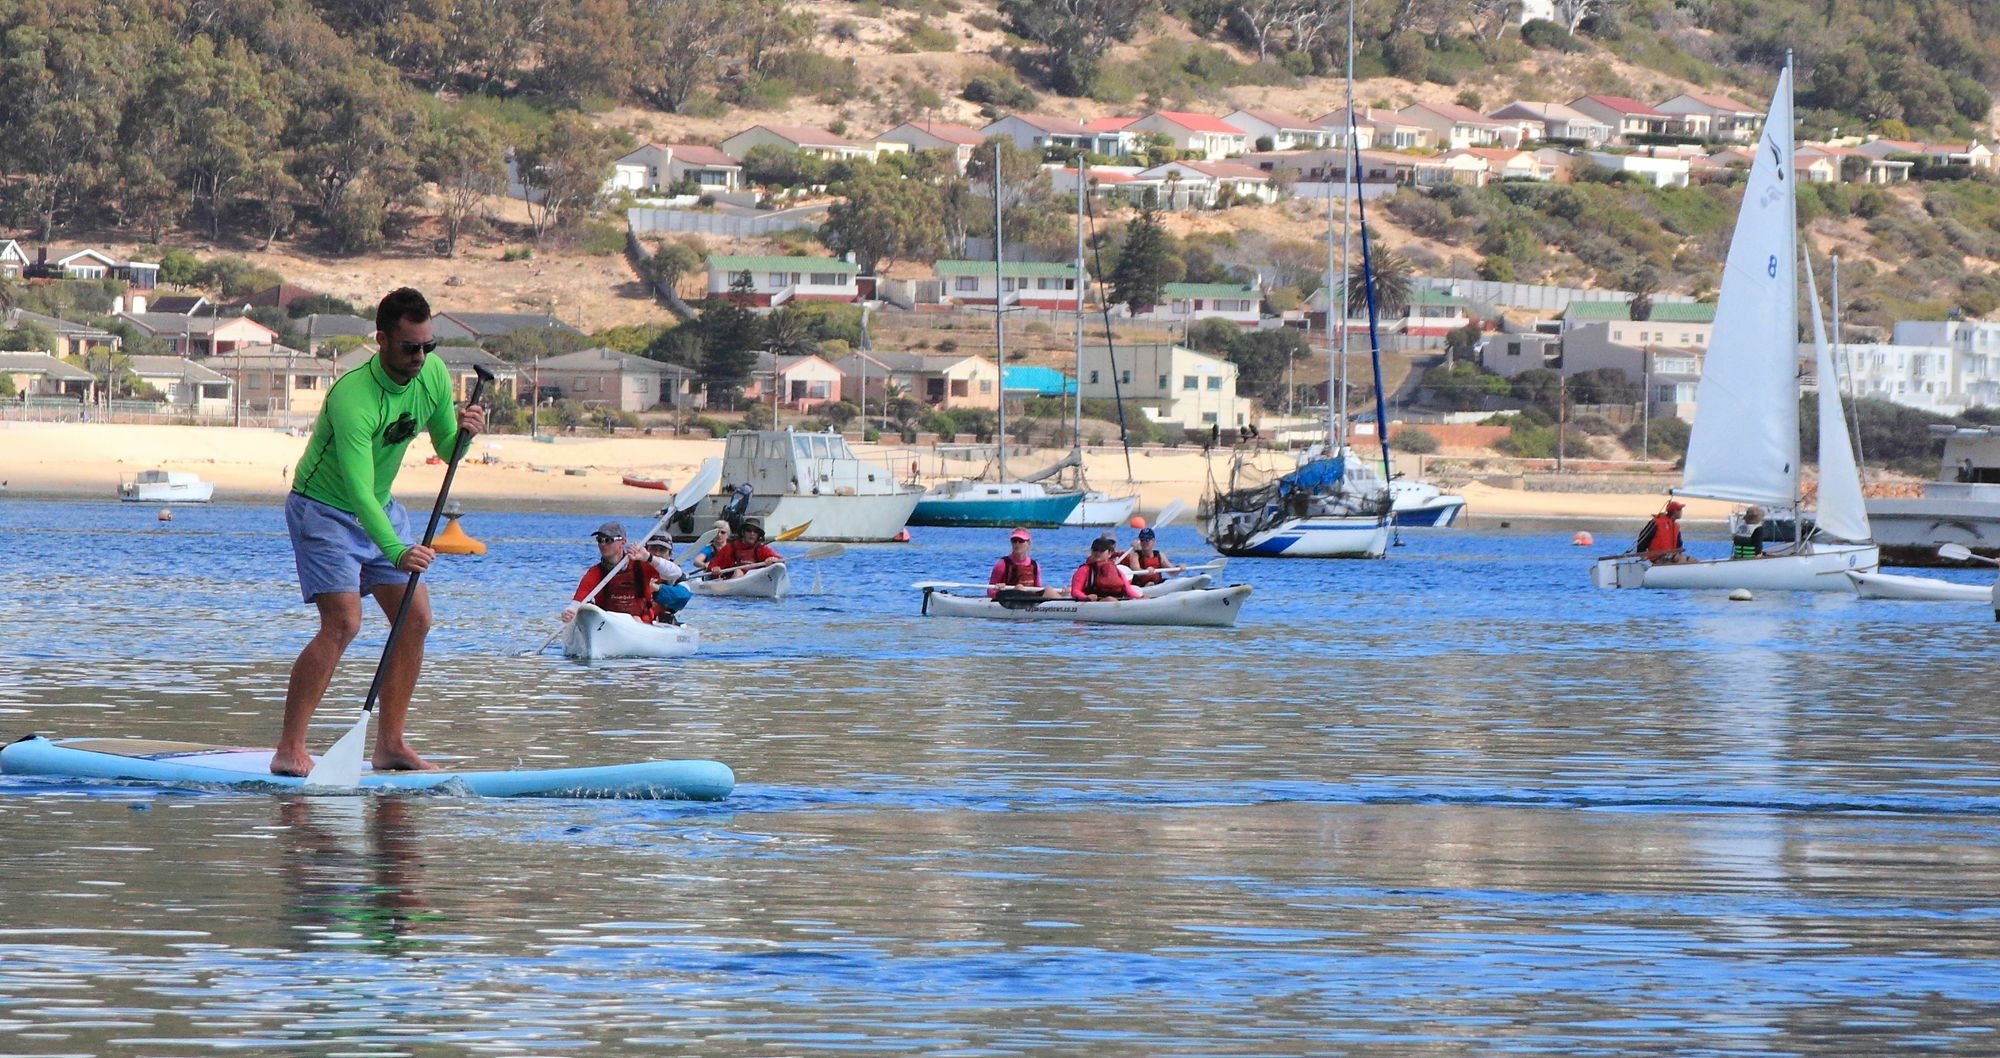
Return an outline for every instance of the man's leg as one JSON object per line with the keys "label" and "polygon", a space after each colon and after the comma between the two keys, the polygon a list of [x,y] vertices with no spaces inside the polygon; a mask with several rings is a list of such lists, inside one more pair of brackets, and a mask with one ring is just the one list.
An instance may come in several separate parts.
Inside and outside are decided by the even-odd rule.
{"label": "man's leg", "polygon": [[313,597],[319,613],[319,629],[295,661],[290,673],[282,729],[270,766],[272,774],[306,776],[312,765],[306,742],[307,728],[345,650],[359,630],[361,609],[358,592],[322,592]]}
{"label": "man's leg", "polygon": [[[372,762],[375,768],[383,770],[436,770],[436,766],[424,760],[405,744],[405,725],[413,690],[420,672],[431,616],[426,587],[420,583],[415,588],[385,671],[377,703],[378,723]],[[386,615],[393,621],[407,586],[406,582],[374,586],[372,593]]]}

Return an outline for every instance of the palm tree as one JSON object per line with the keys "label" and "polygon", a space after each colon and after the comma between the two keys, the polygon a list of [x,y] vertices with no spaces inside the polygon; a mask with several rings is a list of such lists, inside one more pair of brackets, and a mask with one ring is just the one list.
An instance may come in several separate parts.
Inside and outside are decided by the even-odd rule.
{"label": "palm tree", "polygon": [[[1383,320],[1399,318],[1410,308],[1412,288],[1412,267],[1406,257],[1375,242],[1369,248],[1377,317]],[[1366,312],[1368,275],[1356,272],[1348,277],[1348,293],[1351,312],[1358,316]]]}

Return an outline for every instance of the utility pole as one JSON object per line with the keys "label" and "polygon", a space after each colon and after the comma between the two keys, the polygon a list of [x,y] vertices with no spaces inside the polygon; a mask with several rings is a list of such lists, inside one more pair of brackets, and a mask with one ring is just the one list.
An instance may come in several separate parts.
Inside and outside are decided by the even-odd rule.
{"label": "utility pole", "polygon": [[1642,392],[1641,397],[1642,439],[1641,460],[1650,460],[1649,415],[1652,391],[1651,378],[1652,349],[1648,346],[1642,349]]}
{"label": "utility pole", "polygon": [[1559,375],[1558,422],[1558,438],[1556,448],[1556,469],[1559,474],[1564,471],[1564,450],[1566,446],[1567,403],[1566,390],[1566,376]]}

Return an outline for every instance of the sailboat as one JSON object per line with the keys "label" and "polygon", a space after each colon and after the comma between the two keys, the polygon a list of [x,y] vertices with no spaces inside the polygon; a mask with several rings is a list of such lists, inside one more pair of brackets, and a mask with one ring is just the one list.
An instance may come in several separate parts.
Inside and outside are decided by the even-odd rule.
{"label": "sailboat", "polygon": [[[1213,493],[1205,503],[1209,544],[1225,556],[1344,558],[1382,558],[1387,554],[1393,521],[1393,494],[1380,483],[1391,480],[1374,290],[1364,204],[1362,215],[1362,273],[1366,292],[1377,421],[1383,469],[1373,488],[1360,487],[1349,471],[1344,381],[1336,384],[1337,372],[1344,379],[1350,312],[1347,282],[1341,282],[1339,338],[1334,340],[1331,323],[1334,308],[1333,197],[1329,181],[1327,238],[1328,438],[1325,445],[1308,448],[1293,471],[1273,481],[1254,481],[1239,452],[1231,467],[1228,488]],[[1353,116],[1353,10],[1348,5],[1348,178],[1355,203],[1363,203]],[[1342,257],[1346,256],[1347,199],[1343,197]],[[1344,260],[1340,276],[1349,274]]]}
{"label": "sailboat", "polygon": [[1731,589],[1850,591],[1846,571],[1873,572],[1879,565],[1879,550],[1872,539],[1830,349],[1808,258],[1805,262],[1818,381],[1819,486],[1816,527],[1800,514],[1799,376],[1796,353],[1800,259],[1794,183],[1792,73],[1789,60],[1778,81],[1724,266],[1711,342],[1704,362],[1682,485],[1673,493],[1757,505],[1790,515],[1801,530],[1796,539],[1754,558],[1653,564],[1635,553],[1599,559],[1592,571],[1593,583],[1602,588]]}
{"label": "sailboat", "polygon": [[1007,480],[1006,461],[1005,356],[1005,318],[1007,297],[1002,248],[1001,158],[996,140],[991,178],[994,205],[995,323],[997,426],[997,481],[958,479],[941,482],[930,487],[919,499],[906,524],[913,526],[1054,527],[1062,525],[1084,498],[1082,491],[1052,491],[1037,480]]}

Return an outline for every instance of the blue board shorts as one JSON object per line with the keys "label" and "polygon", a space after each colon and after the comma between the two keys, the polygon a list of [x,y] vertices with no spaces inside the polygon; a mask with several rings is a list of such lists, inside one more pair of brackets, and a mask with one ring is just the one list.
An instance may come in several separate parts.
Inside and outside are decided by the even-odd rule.
{"label": "blue board shorts", "polygon": [[[286,522],[295,557],[303,601],[312,602],[317,594],[332,592],[364,593],[380,585],[406,582],[409,574],[390,563],[354,515],[296,492],[290,492],[285,505]],[[392,500],[384,509],[399,540],[411,544],[407,513],[401,504]]]}

